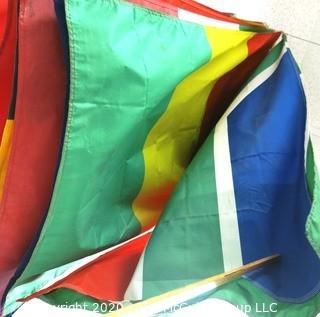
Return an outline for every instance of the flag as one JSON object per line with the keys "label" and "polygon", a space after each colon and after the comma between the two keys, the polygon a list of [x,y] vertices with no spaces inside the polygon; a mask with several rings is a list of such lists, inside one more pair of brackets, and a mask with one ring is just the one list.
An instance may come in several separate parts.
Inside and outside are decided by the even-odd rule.
{"label": "flag", "polygon": [[[36,209],[43,218],[39,231],[33,230],[34,241],[27,241],[29,249],[6,290],[4,314],[10,314],[24,302],[38,296],[53,304],[81,302],[94,311],[94,300],[108,311],[145,299],[276,253],[281,253],[281,262],[247,274],[244,278],[206,293],[197,293],[187,302],[187,306],[215,297],[228,300],[240,309],[262,303],[276,304],[280,316],[298,316],[301,311],[311,317],[319,310],[319,258],[316,253],[318,246],[317,171],[312,149],[313,141],[306,128],[306,102],[297,67],[285,43],[285,35],[268,29],[261,23],[244,21],[187,0],[157,0],[103,1],[55,0],[68,74],[67,87],[60,81],[55,94],[67,90],[66,123],[62,114],[63,102],[58,103],[61,116],[57,122],[64,126],[61,158],[58,149],[60,137],[55,135],[50,161],[59,165],[56,177],[50,164],[51,177],[42,178],[48,189],[46,202],[51,206]],[[40,0],[25,0],[26,8],[44,5]],[[42,142],[37,151],[44,151],[45,147]],[[261,313],[252,309],[251,316]],[[15,126],[18,121],[19,99]],[[9,194],[13,188],[4,188]],[[30,161],[27,166],[40,162]]]}
{"label": "flag", "polygon": [[[306,223],[311,208],[316,208],[305,184],[305,139],[306,103],[297,68],[290,52],[280,43],[259,66],[247,84],[226,111],[188,168],[172,197],[142,257],[126,294],[127,299],[136,300],[148,298],[206,277],[226,271],[267,255],[281,254],[281,262],[258,270],[237,281],[218,289],[210,296],[225,299],[241,307],[275,303],[277,307],[277,316],[303,316],[314,316],[320,309],[319,282],[319,258],[305,235]],[[249,316],[259,316],[259,312],[251,309]],[[271,311],[266,316],[273,316]]]}
{"label": "flag", "polygon": [[[39,274],[71,263],[101,250],[109,248],[141,233],[156,224],[178,181],[205,137],[210,126],[217,117],[210,120],[211,114],[221,112],[226,108],[230,99],[235,96],[245,79],[263,58],[281,33],[265,30],[261,32],[241,31],[239,23],[229,29],[192,23],[163,14],[159,14],[132,3],[119,1],[81,3],[73,0],[65,2],[68,31],[63,34],[69,39],[70,61],[70,99],[62,155],[48,214],[34,246],[19,270],[12,294],[7,301],[7,307],[17,299],[31,295],[35,288],[23,285]],[[235,21],[231,16],[225,19]],[[59,252],[55,249],[59,244]]]}

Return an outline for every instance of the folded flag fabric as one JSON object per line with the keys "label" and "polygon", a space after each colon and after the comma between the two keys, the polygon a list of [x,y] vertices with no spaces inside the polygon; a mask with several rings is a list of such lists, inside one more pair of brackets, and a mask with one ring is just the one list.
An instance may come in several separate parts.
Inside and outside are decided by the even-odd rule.
{"label": "folded flag fabric", "polygon": [[[245,31],[220,29],[215,27],[207,27],[178,20],[123,2],[112,1],[104,2],[80,3],[68,0],[65,4],[70,42],[70,54],[71,67],[69,112],[62,157],[48,216],[29,262],[16,285],[22,284],[31,277],[118,243],[135,235],[156,223],[172,191],[190,160],[198,144],[202,121],[205,115],[207,102],[216,82],[224,75],[242,63],[252,54],[256,63],[256,51],[263,50],[278,38],[278,33],[261,34]],[[143,46],[142,42],[145,37],[153,39]],[[88,41],[98,42],[102,45],[88,45]],[[131,81],[129,85],[123,85],[125,80]],[[105,223],[111,228],[105,231]],[[56,245],[61,245],[57,254]],[[229,88],[225,83],[224,92]],[[86,236],[79,232],[87,232]],[[159,85],[165,75],[165,80]]]}
{"label": "folded flag fabric", "polygon": [[[205,272],[198,264],[204,265],[206,261],[203,257],[205,257],[209,263],[214,259],[219,259],[222,272],[228,265],[228,263],[223,263],[225,260],[223,251],[221,252],[220,257],[215,254],[208,254],[209,251],[214,252],[212,249],[212,242],[211,240],[208,250],[198,250],[199,246],[199,239],[190,239],[195,241],[195,246],[193,250],[191,250],[191,244],[185,236],[186,232],[195,232],[199,237],[199,233],[203,232],[206,234],[209,228],[215,228],[211,230],[217,234],[220,231],[211,224],[208,220],[196,222],[194,228],[198,228],[199,231],[186,229],[187,226],[182,226],[178,224],[183,221],[183,219],[177,210],[179,210],[177,206],[184,206],[183,200],[187,205],[192,207],[185,208],[183,213],[186,222],[191,221],[196,218],[186,212],[189,210],[196,210],[197,215],[199,215],[199,210],[206,207],[205,212],[209,211],[207,205],[203,206],[200,204],[198,208],[195,208],[193,204],[200,198],[207,203],[209,196],[214,197],[212,193],[206,195],[206,200],[197,191],[194,195],[190,192],[188,194],[186,188],[193,188],[192,185],[201,183],[206,188],[214,188],[214,185],[210,186],[207,186],[204,175],[211,175],[206,171],[210,170],[206,166],[205,160],[201,161],[199,157],[204,149],[201,149],[183,177],[178,187],[177,192],[173,195],[168,207],[170,211],[171,202],[175,209],[172,209],[172,215],[178,216],[176,218],[170,218],[170,222],[163,216],[149,245],[146,252],[151,248],[150,255],[150,260],[155,266],[148,267],[148,262],[145,254],[143,258],[143,264],[138,267],[136,275],[143,274],[139,276],[135,276],[127,294],[127,299],[142,299],[142,297],[138,297],[131,291],[139,292],[137,285],[143,286],[146,293],[150,286],[150,285],[156,289],[156,291],[161,293],[173,287],[175,282],[177,286],[188,283],[192,280],[175,280],[181,277],[181,268],[184,268],[193,279],[196,277],[196,271],[205,276],[219,272],[217,263],[213,265],[208,264],[208,268],[215,267],[218,271]],[[289,124],[287,133],[292,131],[301,135],[300,144],[300,150],[296,149],[288,151],[288,148],[293,145],[298,146],[299,144],[293,143],[286,145],[287,149],[282,143],[279,148],[283,149],[284,153],[279,153],[273,151],[259,153],[265,158],[261,161],[266,161],[268,167],[269,164],[278,174],[281,169],[281,167],[291,169],[289,171],[296,170],[286,164],[282,165],[281,160],[275,160],[279,165],[278,167],[275,163],[271,164],[271,159],[266,160],[264,155],[269,155],[273,156],[277,153],[277,155],[290,155],[291,159],[293,153],[297,153],[297,161],[300,161],[300,172],[304,173],[304,141],[305,119],[305,103],[302,90],[299,86],[300,84],[300,80],[298,76],[296,67],[293,62],[291,57],[281,43],[275,48],[273,50],[252,76],[253,78],[249,84],[245,88],[243,95],[239,95],[238,99],[247,98],[240,103],[239,101],[230,109],[243,107],[242,103],[247,105],[247,107],[252,107],[257,104],[260,105],[259,98],[261,99],[265,94],[265,90],[277,92],[270,97],[271,105],[266,100],[264,108],[257,107],[257,111],[263,110],[261,115],[254,113],[251,118],[255,120],[262,117],[265,121],[265,125],[264,129],[268,130],[271,125],[274,129],[278,121],[278,127],[282,128],[277,130],[286,136],[281,140],[292,140],[298,141],[298,137],[292,137],[287,135],[285,130],[283,130],[283,125],[279,126],[279,117],[281,120],[285,118],[285,114],[290,116],[294,113],[300,120],[300,124],[298,120],[284,120],[289,123]],[[213,296],[220,296],[230,300],[230,296],[235,297],[234,288],[243,286],[242,287],[246,289],[242,291],[242,294],[250,294],[255,299],[248,301],[248,297],[239,297],[239,299],[234,302],[241,307],[248,307],[245,305],[252,305],[249,307],[254,307],[254,303],[258,303],[259,307],[264,303],[273,303],[276,305],[278,314],[285,316],[289,313],[293,316],[295,315],[299,316],[302,308],[306,316],[313,316],[319,310],[319,302],[318,289],[316,286],[313,291],[308,289],[307,290],[307,296],[303,296],[299,299],[294,298],[290,294],[291,298],[286,298],[282,295],[273,294],[273,301],[278,298],[277,302],[271,302],[271,297],[254,286],[244,280],[233,284],[234,285],[219,289]],[[296,258],[300,256],[305,260],[309,256],[301,255],[300,250],[303,252],[309,252],[315,261],[315,268],[317,271],[318,263],[318,258],[316,257],[314,252],[309,245],[304,234],[298,236],[304,245],[301,246],[301,241],[296,240],[293,245],[297,251],[293,252],[288,247],[288,243],[284,242],[285,250],[280,250],[281,246],[281,243],[277,246],[267,235],[264,235],[267,242],[272,241],[272,245],[267,248],[267,252],[280,252],[285,256],[288,251],[288,258],[283,258],[283,265],[288,265],[290,270],[280,267],[276,268],[282,273],[292,274],[292,277],[284,276],[284,280],[290,281],[294,283],[294,277],[304,278],[305,280],[306,276],[304,272],[296,272],[293,270],[303,268],[303,265],[299,264]],[[266,275],[267,278],[274,278],[274,281],[268,283],[271,285],[276,285],[275,292],[296,291],[300,292],[303,291],[302,284],[306,285],[306,280],[302,281],[298,278],[295,289],[292,284],[286,289],[281,290],[278,284],[275,283],[276,280],[280,285],[286,285],[285,283],[281,283],[281,278],[278,273],[272,272],[268,267],[266,274],[259,272],[258,276],[254,275],[254,281],[264,280]],[[289,105],[284,113],[277,113],[275,110],[282,111],[281,106],[283,103],[283,96],[287,96],[286,90],[294,86],[295,83],[297,95],[293,95],[292,100],[287,100],[285,104]],[[211,147],[207,151],[207,159],[212,157],[214,142],[209,138]],[[258,239],[254,235],[253,239],[243,239],[244,242],[251,241],[255,242],[260,241],[263,245],[263,238]],[[179,232],[183,233],[183,238],[178,239],[173,235],[176,230]],[[314,272],[312,269],[309,280],[317,286],[318,282],[313,280],[314,276]],[[303,234],[306,220],[305,218],[299,223]],[[159,273],[161,267],[161,271],[168,274],[173,277],[171,281],[167,276],[161,276]],[[143,278],[148,277],[148,273],[158,280],[146,281]],[[190,267],[182,264],[178,261],[185,261],[186,258],[191,260],[185,263],[190,263]],[[262,165],[262,171],[270,175],[272,175],[265,166]],[[243,223],[249,222],[252,225],[255,219],[249,219],[243,219]],[[256,246],[252,249],[263,253],[263,248]],[[311,171],[313,167],[312,156],[308,162]],[[270,204],[264,204],[261,206],[272,206],[272,210],[276,206],[274,203]],[[164,222],[166,226],[173,226],[161,230],[162,222]],[[258,132],[256,136],[258,140],[265,140],[265,137],[260,137]],[[169,256],[168,251],[172,248],[172,254],[175,254],[179,256]],[[216,127],[215,133],[222,123],[223,117]],[[305,178],[300,176],[294,178],[299,181],[303,180]],[[309,180],[314,180],[315,179],[313,175],[307,175]],[[182,194],[178,196],[180,186],[183,186]],[[258,221],[263,221],[263,225],[270,222],[259,218]],[[297,254],[295,258],[290,259],[290,253]],[[158,237],[159,243],[154,246],[152,244]],[[208,224],[208,229],[201,227],[201,224]],[[279,189],[275,190],[271,190],[270,193],[279,193]],[[297,185],[293,188],[299,192],[301,189]],[[256,311],[251,315],[255,316],[262,312]],[[286,235],[286,239],[295,239],[292,236]],[[202,168],[204,172],[201,175],[198,170]],[[251,234],[248,229],[243,232],[246,234]],[[188,241],[188,246],[182,247],[185,242]],[[228,250],[230,246],[230,240],[226,245]],[[248,111],[244,111],[240,113],[248,115]],[[219,241],[220,237],[216,237],[213,241]],[[243,168],[247,168],[250,164],[245,164]],[[144,295],[147,297],[154,295],[151,291],[150,295]],[[306,217],[310,208],[306,210],[305,217]],[[165,244],[163,240],[165,236],[167,240]],[[264,186],[270,186],[272,185],[267,183],[267,185],[261,184]],[[281,242],[280,239],[275,239],[276,242]],[[196,171],[192,174],[193,166]],[[276,85],[278,89],[271,89]],[[291,109],[295,105],[298,109]],[[217,153],[219,153],[221,149],[216,149]],[[211,159],[209,164],[213,164],[213,160]],[[174,204],[175,199],[177,199],[178,203]],[[292,196],[292,191],[287,194]],[[141,267],[146,270],[146,272],[142,271]],[[196,172],[200,174],[196,178]],[[252,185],[252,181],[246,183]],[[203,192],[203,188],[200,188],[200,192]],[[266,198],[272,200],[272,196]],[[295,230],[291,232],[299,232],[299,230]],[[193,259],[197,263],[191,263]],[[297,206],[298,210],[302,207],[301,206]],[[290,125],[294,124],[295,129]],[[203,148],[205,148],[207,143],[204,144]],[[291,213],[292,209],[287,208]],[[277,232],[276,228],[271,229]],[[308,154],[310,151],[310,146],[308,149]],[[238,173],[233,172],[233,176]],[[297,303],[288,304],[291,302],[295,302]],[[249,90],[250,94],[246,96]],[[243,138],[241,144],[243,144],[244,140]],[[273,186],[279,186],[277,183]],[[293,185],[289,183],[290,188]],[[228,231],[230,232],[230,227],[228,227]],[[167,289],[166,289],[165,285],[167,282]],[[189,170],[192,175],[188,174]],[[174,259],[178,262],[175,264]],[[251,131],[251,129],[247,129],[247,131]],[[263,151],[262,147],[259,151]],[[250,161],[253,157],[249,157]],[[281,186],[289,186],[285,184]],[[305,195],[309,195],[306,191]],[[167,235],[170,231],[171,235]],[[199,253],[191,253],[195,251]],[[232,255],[236,255],[235,251]],[[181,253],[182,252],[186,252],[187,254]],[[309,270],[309,267],[304,269]],[[300,133],[298,128],[300,126]],[[176,224],[174,220],[178,221]],[[259,128],[261,125],[257,125]],[[237,162],[237,159],[233,160]],[[308,173],[308,167],[306,171]],[[253,226],[254,228],[259,226]],[[268,122],[268,117],[270,121]],[[249,276],[248,278],[253,278]]]}
{"label": "folded flag fabric", "polygon": [[[17,96],[15,102],[14,131],[11,142],[11,151],[8,163],[8,169],[4,179],[3,196],[0,206],[0,274],[1,278],[0,289],[1,296],[10,280],[33,240],[40,225],[50,202],[58,160],[64,120],[65,86],[65,71],[63,61],[63,52],[61,47],[59,34],[52,1],[48,0],[21,0],[19,10],[19,43]],[[6,126],[5,137],[7,132],[10,127]],[[8,140],[3,139],[4,144]]]}
{"label": "folded flag fabric", "polygon": [[[227,271],[271,254],[282,254],[282,265],[274,266],[273,271],[269,267],[247,277],[280,299],[292,301],[300,301],[319,292],[320,282],[320,261],[304,234],[306,221],[311,207],[310,196],[306,186],[304,174],[306,105],[295,64],[286,48],[280,50],[281,42],[257,69],[254,77],[226,111],[196,156],[181,180],[166,209],[140,262],[137,272],[143,274],[143,288],[138,291],[133,278],[132,284],[135,294],[129,295],[138,300],[193,281],[197,279]],[[209,231],[215,246],[203,242]],[[165,267],[164,276],[160,276],[159,269]],[[182,265],[181,261],[188,263],[183,265],[185,271],[181,270]],[[137,276],[137,280],[141,281],[141,276]]]}
{"label": "folded flag fabric", "polygon": [[[16,271],[7,288],[3,301],[5,315],[12,313],[25,301],[38,296],[53,304],[80,300],[94,310],[93,300],[106,304],[119,303],[119,307],[154,296],[276,253],[281,254],[281,262],[255,271],[239,280],[204,294],[194,294],[188,305],[214,297],[225,299],[237,306],[276,302],[279,316],[297,316],[312,317],[320,310],[319,209],[319,179],[317,158],[313,154],[313,139],[309,136],[306,125],[307,107],[298,69],[281,33],[270,30],[260,23],[244,21],[208,8],[190,0],[115,0],[105,1],[55,0],[69,80],[65,81],[52,0],[21,0],[20,7],[18,88],[14,135],[0,212],[6,216],[2,219],[15,219],[27,212],[30,223],[3,222],[8,231],[0,229],[1,241],[7,240],[17,251],[8,279]],[[36,71],[30,82],[24,80],[27,62],[34,63]],[[31,130],[36,137],[30,144],[25,141]],[[36,154],[26,158],[27,146]],[[40,27],[44,20],[51,26]],[[66,122],[63,113],[65,108],[68,112]],[[64,106],[65,90],[69,96]],[[55,165],[60,162],[55,179]],[[250,316],[260,316],[253,309]],[[40,130],[39,119],[45,119]],[[22,248],[19,230],[24,238]],[[31,88],[40,85],[43,91]],[[34,192],[24,191],[30,186]],[[38,167],[42,173],[33,173]],[[32,128],[26,123],[35,122]],[[61,158],[59,147],[62,139]]]}
{"label": "folded flag fabric", "polygon": [[[271,254],[281,253],[281,263],[250,274],[243,280],[221,288],[214,295],[240,305],[254,307],[256,302],[270,302],[271,297],[278,307],[277,316],[300,316],[303,307],[305,316],[314,316],[320,310],[319,279],[319,259],[305,236],[305,223],[310,210],[310,197],[305,185],[304,174],[306,105],[297,69],[289,52],[280,43],[257,69],[249,82],[227,110],[187,170],[172,197],[141,259],[125,298],[133,300],[147,298],[190,283],[195,280],[222,272],[242,263]],[[259,312],[252,312],[252,316],[258,316]],[[211,238],[207,241],[208,231]]]}

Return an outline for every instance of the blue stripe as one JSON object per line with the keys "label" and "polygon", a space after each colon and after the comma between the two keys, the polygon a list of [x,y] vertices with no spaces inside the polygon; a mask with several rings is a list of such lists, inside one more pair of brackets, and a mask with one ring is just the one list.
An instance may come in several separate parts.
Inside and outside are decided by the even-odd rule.
{"label": "blue stripe", "polygon": [[298,302],[302,301],[319,291],[320,271],[320,261],[308,242],[305,233],[305,223],[311,207],[310,199],[306,186],[304,168],[304,145],[306,114],[306,102],[298,73],[290,52],[287,52],[282,58],[279,66],[273,75],[246,98],[228,117],[228,129],[231,160],[243,258],[245,263],[276,253],[281,253],[281,262],[248,275],[248,277],[276,298],[287,301]]}

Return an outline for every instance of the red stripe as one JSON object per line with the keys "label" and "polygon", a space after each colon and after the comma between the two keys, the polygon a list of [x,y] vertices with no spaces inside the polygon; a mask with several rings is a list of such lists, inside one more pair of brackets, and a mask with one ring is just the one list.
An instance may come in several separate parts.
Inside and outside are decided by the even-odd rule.
{"label": "red stripe", "polygon": [[248,58],[239,65],[218,80],[214,86],[208,99],[206,108],[200,132],[199,146],[203,143],[208,135],[236,96],[248,77],[264,59],[268,53],[270,48],[279,37],[281,33],[276,32],[274,33],[265,33],[257,34],[248,41]]}
{"label": "red stripe", "polygon": [[125,292],[137,266],[141,255],[147,243],[151,236],[151,234],[149,233],[130,242],[100,257],[94,261],[79,269],[67,277],[59,281],[50,287],[40,291],[22,300],[24,301],[28,301],[59,288],[68,288],[78,292],[95,298],[102,301],[119,301],[123,300]]}
{"label": "red stripe", "polygon": [[60,42],[60,37],[52,0],[20,0],[19,39],[19,54],[18,87],[16,104],[15,123],[11,152],[4,189],[3,199],[0,208],[0,297],[14,271],[26,252],[36,233],[50,202],[61,141],[62,128],[64,120],[65,88],[65,72],[63,60],[63,52]]}
{"label": "red stripe", "polygon": [[15,62],[15,54],[17,43],[17,39],[18,1],[16,0],[8,0],[8,4],[4,1],[1,6],[1,10],[7,9],[7,12],[3,11],[3,15],[4,19],[1,24],[5,27],[2,33],[2,41],[0,45],[0,81],[1,85],[0,92],[0,140],[2,137],[3,131],[8,114],[10,106],[12,96],[13,92],[14,74]]}

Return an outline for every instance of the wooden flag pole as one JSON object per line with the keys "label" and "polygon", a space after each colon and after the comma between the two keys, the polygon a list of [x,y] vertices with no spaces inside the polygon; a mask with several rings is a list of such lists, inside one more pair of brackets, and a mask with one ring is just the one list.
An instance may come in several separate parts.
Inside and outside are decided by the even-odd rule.
{"label": "wooden flag pole", "polygon": [[[212,290],[219,286],[236,279],[247,273],[279,260],[280,255],[269,256],[247,264],[235,269],[191,284],[181,288],[170,291],[135,304],[130,305],[109,314],[107,315],[111,317],[122,316],[131,317],[135,316],[139,317],[150,316],[159,312],[167,309],[184,300],[191,299],[195,291],[199,289],[204,292]],[[149,315],[142,315],[143,312],[151,314]],[[183,297],[187,298],[180,301]]]}

